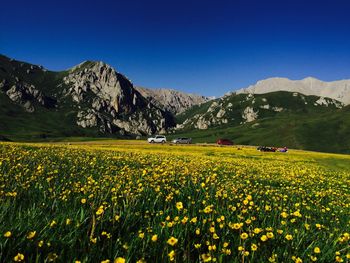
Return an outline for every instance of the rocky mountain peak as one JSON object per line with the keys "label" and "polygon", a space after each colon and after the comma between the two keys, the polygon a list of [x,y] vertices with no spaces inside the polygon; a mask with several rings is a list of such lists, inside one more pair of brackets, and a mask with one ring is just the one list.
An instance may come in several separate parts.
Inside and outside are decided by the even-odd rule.
{"label": "rocky mountain peak", "polygon": [[69,72],[70,72],[64,79],[64,83],[70,87],[66,93],[71,95],[74,101],[80,104],[89,93],[93,93],[97,100],[104,101],[108,103],[115,111],[116,113],[121,112],[128,112],[132,110],[132,105],[135,106],[140,101],[139,94],[136,93],[131,82],[125,78],[122,74],[116,72],[113,67],[103,62],[96,62],[86,61],[72,68]]}
{"label": "rocky mountain peak", "polygon": [[151,89],[140,87],[135,87],[142,95],[148,99],[157,106],[166,110],[174,115],[179,114],[185,111],[193,106],[201,104],[211,99],[195,94],[186,93],[171,89]]}
{"label": "rocky mountain peak", "polygon": [[172,119],[162,110],[147,100],[136,90],[131,82],[123,75],[119,73],[111,66],[103,62],[86,61],[70,69],[68,75],[63,78],[66,88],[64,91],[64,96],[71,97],[76,106],[87,105],[86,110],[79,111],[77,117],[78,118],[77,125],[84,127],[93,127],[97,126],[101,123],[100,129],[104,130],[113,131],[113,126],[123,131],[135,134],[151,134],[155,132],[165,131],[168,127],[172,125]]}

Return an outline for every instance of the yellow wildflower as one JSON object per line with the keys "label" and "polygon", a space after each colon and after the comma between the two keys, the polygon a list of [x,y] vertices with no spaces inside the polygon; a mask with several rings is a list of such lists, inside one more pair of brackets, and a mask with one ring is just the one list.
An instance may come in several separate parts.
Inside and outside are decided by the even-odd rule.
{"label": "yellow wildflower", "polygon": [[27,239],[33,239],[35,237],[36,233],[36,231],[32,231],[27,234]]}
{"label": "yellow wildflower", "polygon": [[176,203],[176,207],[178,210],[182,210],[183,208],[183,203],[182,202],[178,202]]}
{"label": "yellow wildflower", "polygon": [[178,243],[178,239],[174,237],[172,237],[168,239],[167,243],[172,246],[174,246]]}
{"label": "yellow wildflower", "polygon": [[125,259],[121,257],[117,257],[114,261],[114,263],[124,263],[127,261]]}
{"label": "yellow wildflower", "polygon": [[12,259],[16,262],[20,262],[24,260],[24,255],[20,253],[19,253]]}
{"label": "yellow wildflower", "polygon": [[151,240],[154,242],[156,242],[158,239],[158,235],[156,234],[152,236]]}
{"label": "yellow wildflower", "polygon": [[11,231],[8,231],[4,233],[4,237],[8,238],[12,236],[12,235]]}

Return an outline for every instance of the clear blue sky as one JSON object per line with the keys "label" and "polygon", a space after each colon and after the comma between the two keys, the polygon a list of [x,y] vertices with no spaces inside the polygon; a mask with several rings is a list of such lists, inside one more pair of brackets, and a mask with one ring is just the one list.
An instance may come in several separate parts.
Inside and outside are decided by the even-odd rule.
{"label": "clear blue sky", "polygon": [[13,0],[1,2],[0,31],[0,53],[16,59],[42,65],[51,70],[62,70],[73,66],[84,60],[101,60],[108,63],[127,76],[137,85],[156,88],[165,87],[212,96],[219,96],[225,93],[254,83],[258,80],[276,76],[300,79],[311,75],[326,81],[350,78],[350,1],[342,0],[292,0],[271,1],[267,0],[219,0],[215,1],[201,0],[196,1],[170,0],[155,1],[149,0],[122,0],[76,1],[72,0],[20,1]]}

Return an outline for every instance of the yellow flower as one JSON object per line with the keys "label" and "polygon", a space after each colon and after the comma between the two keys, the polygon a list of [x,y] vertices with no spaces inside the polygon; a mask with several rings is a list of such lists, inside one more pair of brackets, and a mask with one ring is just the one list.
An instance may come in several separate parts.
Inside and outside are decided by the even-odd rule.
{"label": "yellow flower", "polygon": [[336,262],[343,262],[344,261],[340,256],[336,256],[336,259],[335,257]]}
{"label": "yellow flower", "polygon": [[287,218],[288,216],[289,215],[285,212],[282,212],[281,215],[282,218]]}
{"label": "yellow flower", "polygon": [[24,255],[20,253],[19,253],[12,259],[16,262],[20,262],[24,260]]}
{"label": "yellow flower", "polygon": [[156,234],[152,236],[151,240],[154,242],[156,242],[158,239],[158,235]]}
{"label": "yellow flower", "polygon": [[237,229],[236,230],[240,229],[243,225],[243,223],[234,223],[233,225],[233,229]]}
{"label": "yellow flower", "polygon": [[193,246],[197,249],[199,249],[201,246],[201,244],[196,244]]}
{"label": "yellow flower", "polygon": [[256,234],[260,234],[258,233],[262,232],[262,229],[258,228],[256,228],[252,231]]}
{"label": "yellow flower", "polygon": [[267,242],[268,238],[266,235],[262,235],[260,239],[261,239],[261,241],[265,242],[266,240]]}
{"label": "yellow flower", "polygon": [[231,255],[231,253],[232,253],[230,249],[223,248],[222,251],[223,253],[227,255]]}
{"label": "yellow flower", "polygon": [[195,217],[191,219],[190,222],[191,223],[197,223],[197,217]]}
{"label": "yellow flower", "polygon": [[4,237],[8,238],[12,236],[12,235],[11,231],[8,231],[4,233]]}
{"label": "yellow flower", "polygon": [[125,259],[121,257],[117,257],[114,261],[114,263],[124,263],[127,261]]}
{"label": "yellow flower", "polygon": [[209,253],[207,254],[202,254],[201,257],[204,263],[205,262],[210,262],[212,259],[210,254]]}
{"label": "yellow flower", "polygon": [[139,235],[139,238],[143,239],[145,234],[142,232],[140,233],[139,233],[138,237]]}
{"label": "yellow flower", "polygon": [[50,227],[54,227],[57,223],[54,219],[50,224]]}
{"label": "yellow flower", "polygon": [[178,202],[176,203],[176,207],[178,210],[182,210],[183,208],[183,203],[182,202]]}
{"label": "yellow flower", "polygon": [[205,207],[203,211],[204,213],[208,213],[212,212],[212,206],[210,205],[206,207]]}
{"label": "yellow flower", "polygon": [[276,258],[277,254],[273,254],[270,258],[269,256],[269,260],[268,258],[269,262],[276,262]]}
{"label": "yellow flower", "polygon": [[216,245],[215,244],[213,245],[209,245],[208,248],[209,251],[216,251]]}
{"label": "yellow flower", "polygon": [[245,233],[243,233],[240,235],[241,239],[245,240],[246,239],[248,238],[248,234],[244,232]]}
{"label": "yellow flower", "polygon": [[119,215],[115,215],[114,219],[116,220],[114,221],[119,221],[120,220],[120,216]]}
{"label": "yellow flower", "polygon": [[275,235],[271,232],[269,232],[266,234],[269,239],[272,239],[274,236]]}
{"label": "yellow flower", "polygon": [[42,240],[38,242],[38,247],[42,247],[44,245],[44,241]]}
{"label": "yellow flower", "polygon": [[70,225],[72,220],[68,218],[66,220],[66,225]]}
{"label": "yellow flower", "polygon": [[176,237],[172,237],[168,239],[167,243],[172,246],[174,246],[178,243],[178,239],[174,238]]}
{"label": "yellow flower", "polygon": [[27,239],[33,239],[35,237],[36,233],[36,231],[32,231],[27,234]]}
{"label": "yellow flower", "polygon": [[209,230],[212,234],[213,233],[215,232],[215,228],[214,227],[210,227]]}
{"label": "yellow flower", "polygon": [[293,238],[294,237],[290,234],[288,234],[284,237],[288,240],[292,240]]}
{"label": "yellow flower", "polygon": [[174,261],[175,257],[175,252],[173,249],[168,255],[170,261]]}
{"label": "yellow flower", "polygon": [[315,247],[314,249],[314,253],[319,254],[321,251],[319,247]]}
{"label": "yellow flower", "polygon": [[102,260],[101,263],[110,263],[110,260],[108,259],[104,260]]}
{"label": "yellow flower", "polygon": [[195,233],[197,234],[195,235],[200,235],[200,229],[196,229]]}
{"label": "yellow flower", "polygon": [[254,251],[256,251],[258,247],[257,246],[257,245],[253,243],[251,246],[251,250]]}
{"label": "yellow flower", "polygon": [[224,242],[223,245],[224,248],[228,247],[229,243],[228,242]]}
{"label": "yellow flower", "polygon": [[96,215],[101,215],[104,211],[104,207],[102,206],[100,206],[96,212]]}
{"label": "yellow flower", "polygon": [[82,198],[81,201],[82,204],[85,204],[86,203],[86,199],[84,198]]}

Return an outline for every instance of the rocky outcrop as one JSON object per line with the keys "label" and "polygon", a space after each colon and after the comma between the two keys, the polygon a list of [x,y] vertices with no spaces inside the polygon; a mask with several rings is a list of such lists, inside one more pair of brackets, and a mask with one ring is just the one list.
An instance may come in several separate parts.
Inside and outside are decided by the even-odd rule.
{"label": "rocky outcrop", "polygon": [[151,89],[140,87],[135,87],[142,95],[160,108],[166,110],[174,115],[179,114],[185,111],[193,106],[201,104],[209,100],[207,97],[194,94],[190,94],[170,89]]}
{"label": "rocky outcrop", "polygon": [[70,70],[68,75],[64,77],[65,88],[63,92],[64,97],[70,97],[77,106],[83,106],[89,110],[83,111],[79,111],[77,117],[77,124],[83,128],[90,127],[99,127],[100,131],[106,131],[111,132],[116,129],[122,134],[128,133],[135,134],[150,134],[163,132],[173,126],[173,121],[171,116],[155,105],[146,99],[134,88],[132,83],[124,76],[116,71],[108,65],[102,62],[85,62],[75,67]]}
{"label": "rocky outcrop", "polygon": [[250,122],[255,121],[258,117],[258,111],[253,111],[255,110],[251,107],[246,107],[243,112],[242,114],[242,118],[246,121],[244,122]]}
{"label": "rocky outcrop", "polygon": [[38,104],[47,108],[51,108],[55,106],[56,102],[55,99],[45,96],[42,92],[35,88],[35,86],[30,84],[20,82],[10,86],[7,85],[6,81],[2,81],[0,84],[0,87],[5,93],[9,98],[11,100],[17,104],[21,105],[27,112],[34,112],[35,110],[34,104]]}

